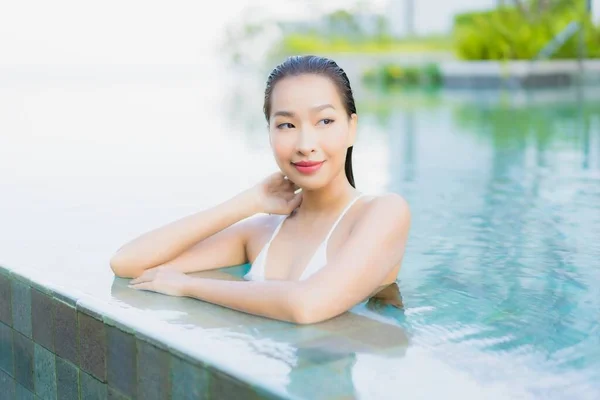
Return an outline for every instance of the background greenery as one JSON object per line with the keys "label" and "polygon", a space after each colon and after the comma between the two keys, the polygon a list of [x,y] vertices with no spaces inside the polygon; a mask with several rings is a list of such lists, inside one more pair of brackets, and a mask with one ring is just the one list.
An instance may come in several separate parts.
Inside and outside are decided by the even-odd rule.
{"label": "background greenery", "polygon": [[[590,15],[585,11],[585,1],[577,0],[534,0],[526,3],[518,2],[517,6],[500,8],[490,11],[459,14],[455,16],[453,33],[456,54],[459,58],[469,60],[524,60],[534,59],[549,42],[572,22],[579,22],[584,30],[583,43],[584,57],[600,57],[600,28],[592,23]],[[580,53],[580,35],[575,33],[549,58],[558,59],[568,59],[577,58]]]}

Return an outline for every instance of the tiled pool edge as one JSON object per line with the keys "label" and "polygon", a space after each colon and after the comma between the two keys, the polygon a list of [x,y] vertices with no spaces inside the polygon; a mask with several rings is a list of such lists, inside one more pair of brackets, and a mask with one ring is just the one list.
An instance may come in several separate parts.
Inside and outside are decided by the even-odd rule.
{"label": "tiled pool edge", "polygon": [[111,399],[155,398],[186,399],[281,399],[290,397],[251,385],[227,372],[175,349],[160,340],[150,329],[142,331],[128,324],[124,318],[106,314],[94,306],[94,301],[81,296],[75,296],[38,282],[25,274],[0,266],[0,393],[9,394],[8,398]]}

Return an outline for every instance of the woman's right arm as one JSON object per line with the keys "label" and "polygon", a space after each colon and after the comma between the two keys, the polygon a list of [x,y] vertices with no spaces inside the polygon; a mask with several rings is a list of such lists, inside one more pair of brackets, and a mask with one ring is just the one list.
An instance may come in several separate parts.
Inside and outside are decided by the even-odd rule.
{"label": "woman's right arm", "polygon": [[254,195],[251,191],[246,191],[221,204],[180,219],[144,234],[121,247],[111,259],[110,264],[113,271],[117,276],[131,278],[141,275],[145,270],[165,264],[182,272],[198,271],[247,263],[245,248],[247,232],[252,225],[246,219],[261,211]]}
{"label": "woman's right arm", "polygon": [[252,188],[215,207],[190,215],[144,234],[121,247],[111,259],[110,264],[113,271],[118,277],[135,278],[142,274],[145,270],[163,265],[184,273],[207,270],[247,263],[246,246],[248,238],[259,228],[262,222],[250,217],[257,213],[266,213],[287,214],[300,204],[301,195],[294,194],[295,186],[292,182],[286,180],[279,172],[270,176]]}

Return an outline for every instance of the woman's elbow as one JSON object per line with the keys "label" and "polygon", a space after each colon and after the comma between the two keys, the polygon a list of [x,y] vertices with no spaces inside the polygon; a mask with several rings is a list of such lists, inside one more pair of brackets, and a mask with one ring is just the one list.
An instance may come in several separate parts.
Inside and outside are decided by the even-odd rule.
{"label": "woman's elbow", "polygon": [[140,274],[136,273],[136,268],[128,263],[123,258],[119,253],[112,256],[109,263],[112,271],[117,277],[126,278],[133,278]]}
{"label": "woman's elbow", "polygon": [[292,309],[291,313],[292,317],[292,322],[299,325],[306,325],[318,323],[326,320],[330,318],[321,307],[319,307],[312,301],[306,300],[296,295],[296,300],[292,302]]}

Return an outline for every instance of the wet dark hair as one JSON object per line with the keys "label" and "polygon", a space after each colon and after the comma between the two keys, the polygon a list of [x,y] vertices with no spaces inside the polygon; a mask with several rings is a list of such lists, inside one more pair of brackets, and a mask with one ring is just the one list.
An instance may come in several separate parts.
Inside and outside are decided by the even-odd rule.
{"label": "wet dark hair", "polygon": [[[336,62],[328,58],[310,55],[305,56],[293,56],[288,58],[279,65],[275,67],[268,77],[266,85],[263,110],[268,123],[270,122],[271,104],[271,97],[273,89],[277,83],[284,78],[291,76],[297,76],[307,74],[311,74],[323,76],[329,78],[336,86],[347,113],[349,117],[357,112],[352,91],[349,80],[343,69],[338,66]],[[350,146],[347,150],[345,162],[345,173],[350,184],[355,188],[355,184],[352,167],[352,154],[353,146]]]}

